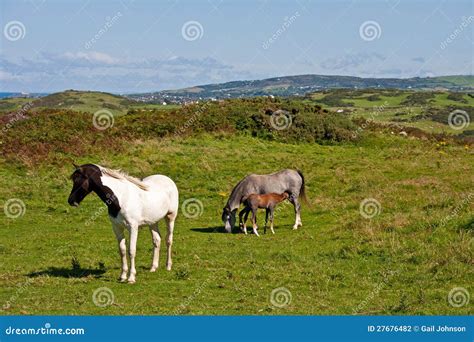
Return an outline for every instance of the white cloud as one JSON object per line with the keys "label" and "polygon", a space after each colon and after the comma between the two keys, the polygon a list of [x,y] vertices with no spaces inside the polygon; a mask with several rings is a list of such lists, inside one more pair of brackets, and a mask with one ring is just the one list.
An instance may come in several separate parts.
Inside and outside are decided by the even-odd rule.
{"label": "white cloud", "polygon": [[7,81],[14,80],[15,78],[15,77],[12,73],[2,70],[0,70],[0,81]]}
{"label": "white cloud", "polygon": [[[32,57],[13,60],[0,56],[0,71],[7,82],[2,82],[0,89],[4,91],[17,91],[40,92],[58,91],[71,88],[76,89],[98,90],[114,92],[141,92],[180,88],[200,84],[224,82],[238,79],[253,78],[250,74],[210,57],[196,59],[177,56],[166,59],[151,59],[129,60],[120,59],[105,53],[96,51],[78,52],[69,52],[60,54],[48,53],[42,53]],[[16,79],[10,79],[12,74]]]}
{"label": "white cloud", "polygon": [[61,56],[69,60],[78,61],[86,61],[95,63],[114,64],[118,63],[119,60],[105,53],[94,51],[90,51],[86,52],[67,52]]}

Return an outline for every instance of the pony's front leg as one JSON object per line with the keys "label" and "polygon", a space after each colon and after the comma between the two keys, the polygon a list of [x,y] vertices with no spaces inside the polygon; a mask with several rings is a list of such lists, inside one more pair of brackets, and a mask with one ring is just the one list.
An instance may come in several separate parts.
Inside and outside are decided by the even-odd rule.
{"label": "pony's front leg", "polygon": [[136,270],[135,263],[136,249],[138,233],[138,225],[133,225],[131,226],[130,227],[130,243],[129,247],[130,263],[130,272],[128,280],[128,283],[135,283],[136,279]]}
{"label": "pony's front leg", "polygon": [[128,267],[127,257],[126,244],[124,233],[124,227],[113,223],[112,225],[114,232],[116,236],[119,247],[119,252],[121,257],[122,265],[122,269],[121,274],[119,280],[123,282],[127,279]]}
{"label": "pony's front leg", "polygon": [[266,234],[267,227],[268,221],[270,210],[269,208],[266,208],[265,224],[264,227],[264,234]]}
{"label": "pony's front leg", "polygon": [[243,230],[243,224],[244,226],[243,220],[243,216],[245,213],[245,209],[247,208],[245,208],[241,210],[239,214],[239,227],[242,232]]}
{"label": "pony's front leg", "polygon": [[248,216],[250,212],[250,210],[251,209],[247,208],[245,213],[243,225],[243,230],[245,235],[247,235],[247,224]]}
{"label": "pony's front leg", "polygon": [[273,235],[274,234],[275,234],[273,227],[274,217],[274,208],[272,208],[270,212],[270,229]]}

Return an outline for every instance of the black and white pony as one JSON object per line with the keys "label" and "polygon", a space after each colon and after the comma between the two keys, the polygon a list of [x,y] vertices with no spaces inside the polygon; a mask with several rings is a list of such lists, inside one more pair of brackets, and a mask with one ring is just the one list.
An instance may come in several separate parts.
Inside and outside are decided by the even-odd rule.
{"label": "black and white pony", "polygon": [[305,193],[305,182],[304,177],[301,171],[289,169],[285,169],[275,173],[263,175],[252,174],[247,176],[238,183],[234,188],[223,210],[222,217],[226,231],[231,232],[234,227],[236,219],[236,213],[239,208],[241,203],[251,194],[263,194],[276,193],[280,194],[285,192],[289,194],[289,201],[293,204],[296,216],[293,228],[297,230],[298,226],[302,226],[301,215],[301,208],[300,199],[308,203]]}
{"label": "black and white pony", "polygon": [[110,220],[119,245],[119,250],[122,261],[122,269],[119,281],[127,281],[128,267],[126,245],[124,229],[129,230],[130,234],[129,248],[130,264],[130,273],[128,277],[128,282],[133,284],[136,280],[136,273],[135,260],[138,230],[140,226],[149,225],[154,246],[152,263],[150,271],[154,272],[158,267],[161,238],[158,228],[158,221],[165,217],[167,224],[167,234],[166,238],[167,248],[167,270],[171,270],[172,264],[171,249],[173,241],[173,233],[175,220],[178,212],[178,190],[174,182],[168,177],[161,175],[153,175],[140,180],[130,176],[119,170],[114,170],[91,164],[86,164],[81,166],[77,166],[71,177],[73,181],[73,187],[67,203],[76,207],[90,192],[95,192],[107,206]]}

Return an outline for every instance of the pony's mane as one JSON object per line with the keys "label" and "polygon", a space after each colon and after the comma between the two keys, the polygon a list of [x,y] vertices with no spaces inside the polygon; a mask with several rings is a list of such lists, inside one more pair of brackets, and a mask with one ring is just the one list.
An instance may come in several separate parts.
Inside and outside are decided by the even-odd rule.
{"label": "pony's mane", "polygon": [[122,180],[126,180],[132,183],[141,189],[145,191],[149,190],[148,186],[139,179],[135,177],[129,175],[123,171],[119,169],[111,169],[103,167],[100,167],[103,174],[104,174],[113,178]]}

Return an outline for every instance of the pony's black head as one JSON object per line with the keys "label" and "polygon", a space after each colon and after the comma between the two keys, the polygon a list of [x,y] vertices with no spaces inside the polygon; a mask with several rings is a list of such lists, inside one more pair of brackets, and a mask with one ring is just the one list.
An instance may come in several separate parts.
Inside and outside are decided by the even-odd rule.
{"label": "pony's black head", "polygon": [[68,203],[72,206],[78,206],[81,202],[88,194],[94,190],[94,185],[97,184],[97,178],[100,178],[101,173],[99,168],[95,165],[89,164],[78,166],[74,165],[76,169],[71,176],[73,183],[73,187],[70,194],[68,199]]}
{"label": "pony's black head", "polygon": [[232,211],[228,206],[224,207],[222,215],[222,220],[225,226],[225,230],[228,232],[231,232],[235,224],[236,218],[236,210]]}

